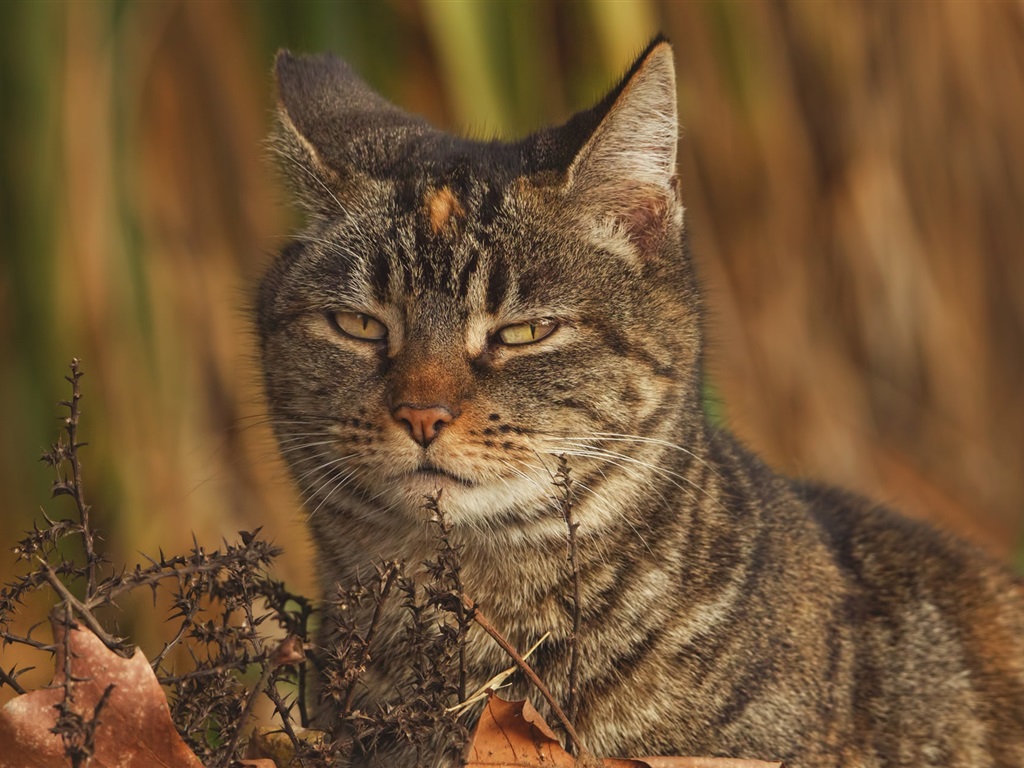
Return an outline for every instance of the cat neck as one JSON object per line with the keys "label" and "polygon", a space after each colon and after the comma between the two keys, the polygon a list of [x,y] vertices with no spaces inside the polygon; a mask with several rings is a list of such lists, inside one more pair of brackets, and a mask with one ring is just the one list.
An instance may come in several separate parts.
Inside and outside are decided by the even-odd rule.
{"label": "cat neck", "polygon": [[[613,591],[624,570],[651,567],[694,585],[693,594],[701,594],[697,586],[715,572],[714,561],[724,552],[736,552],[749,545],[761,524],[756,505],[744,504],[749,457],[727,431],[707,425],[703,418],[677,425],[671,439],[643,439],[628,463],[621,460],[605,468],[601,484],[591,487],[592,478],[575,476],[570,468],[570,496],[574,521],[579,522],[577,555],[590,605],[600,605],[605,592]],[[466,592],[500,623],[511,626],[515,618],[525,641],[535,631],[557,624],[556,617],[563,615],[567,572],[567,526],[557,503],[522,518],[496,521],[491,526],[453,524],[451,540],[459,548]],[[414,572],[423,561],[435,558],[438,545],[437,527],[426,509],[420,519],[363,506],[356,509],[343,507],[319,513],[310,521],[320,548],[321,571],[332,583],[323,585],[329,594],[339,573],[368,576],[377,562],[401,560]],[[636,448],[635,442],[608,439],[611,450]]]}

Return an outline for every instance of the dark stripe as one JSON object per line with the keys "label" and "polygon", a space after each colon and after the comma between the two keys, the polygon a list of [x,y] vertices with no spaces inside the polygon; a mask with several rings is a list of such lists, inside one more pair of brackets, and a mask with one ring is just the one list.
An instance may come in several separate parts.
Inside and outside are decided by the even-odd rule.
{"label": "dark stripe", "polygon": [[484,227],[489,227],[495,220],[502,204],[504,195],[501,189],[496,186],[490,186],[484,194],[479,208],[479,212],[478,216],[479,220]]}
{"label": "dark stripe", "polygon": [[655,651],[656,641],[663,630],[661,626],[648,629],[641,640],[626,647],[623,651],[612,658],[607,665],[605,674],[585,680],[581,686],[580,697],[584,702],[600,700],[607,691],[633,684],[641,669]]}
{"label": "dark stripe", "polygon": [[675,368],[671,365],[663,365],[651,354],[639,346],[631,345],[627,334],[622,333],[599,318],[595,318],[593,321],[586,323],[591,327],[596,329],[607,349],[617,356],[628,357],[647,366],[654,376],[661,378],[675,378]]}
{"label": "dark stripe", "polygon": [[450,256],[447,256],[441,260],[437,285],[439,288],[443,287],[446,291],[448,295],[454,295],[456,288],[454,284],[454,265]]}
{"label": "dark stripe", "polygon": [[[654,433],[666,421],[671,418],[678,407],[678,403],[664,400],[656,407],[654,411],[641,421],[636,431],[636,434],[643,435],[648,435]],[[623,395],[623,401],[628,402]]]}
{"label": "dark stripe", "polygon": [[405,181],[396,183],[395,188],[395,210],[399,212],[403,212],[415,210],[421,198],[421,184],[417,183],[414,179],[406,179]]}
{"label": "dark stripe", "polygon": [[631,350],[624,334],[622,334],[605,322],[597,320],[590,324],[591,327],[597,330],[606,348],[613,353],[619,356],[630,356]]}
{"label": "dark stripe", "polygon": [[504,259],[492,253],[492,259],[486,294],[486,308],[489,313],[495,313],[506,298],[509,286],[507,265]]}
{"label": "dark stripe", "polygon": [[412,269],[408,259],[402,261],[403,280],[404,288],[406,294],[413,294],[413,287],[414,283]]}
{"label": "dark stripe", "polygon": [[599,423],[604,424],[606,420],[604,414],[595,408],[591,403],[571,398],[565,398],[563,399],[555,399],[550,401],[555,405],[575,410],[582,411]]}
{"label": "dark stripe", "polygon": [[726,627],[719,625],[714,632],[696,634],[690,641],[673,654],[673,663],[683,670],[689,670],[691,674],[688,684],[691,689],[703,687],[713,672],[723,672],[725,664],[722,660],[731,657],[734,645],[744,640],[742,633],[728,631]]}
{"label": "dark stripe", "polygon": [[476,248],[472,248],[470,255],[460,271],[456,287],[456,291],[459,297],[463,299],[467,298],[469,287],[471,277],[475,274],[479,264],[479,250]]}
{"label": "dark stripe", "polygon": [[711,731],[720,731],[733,724],[742,718],[750,704],[763,693],[767,685],[774,679],[774,671],[771,659],[762,657],[746,667],[748,672],[735,682],[731,690],[731,695],[711,724]]}
{"label": "dark stripe", "polygon": [[435,266],[429,255],[422,250],[418,248],[417,255],[419,263],[422,286],[432,288],[436,287],[436,279]]}
{"label": "dark stripe", "polygon": [[390,277],[390,260],[387,253],[381,249],[377,251],[372,268],[371,285],[377,299],[383,303],[387,300]]}

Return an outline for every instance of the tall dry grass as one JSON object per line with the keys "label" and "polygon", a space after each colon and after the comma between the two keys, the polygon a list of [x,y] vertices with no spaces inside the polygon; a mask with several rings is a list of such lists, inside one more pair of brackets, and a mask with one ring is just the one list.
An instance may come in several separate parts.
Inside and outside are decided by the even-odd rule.
{"label": "tall dry grass", "polygon": [[[963,532],[1007,558],[1015,552],[1024,515],[1024,89],[1024,5],[1017,3],[488,2],[208,3],[154,2],[0,5],[0,168],[0,547],[12,543],[45,498],[48,477],[34,459],[53,436],[65,362],[74,354],[85,361],[86,481],[115,560],[135,561],[141,552],[181,550],[194,535],[213,544],[235,530],[263,525],[289,552],[281,573],[296,589],[313,589],[302,517],[268,437],[247,310],[252,286],[292,224],[260,148],[272,106],[269,66],[274,48],[336,49],[390,97],[436,122],[483,136],[521,133],[592,102],[659,27],[676,42],[683,139],[680,165],[694,247],[706,280],[713,320],[713,387],[729,424],[781,469],[858,488]],[[122,627],[153,643],[161,628],[127,609]]]}
{"label": "tall dry grass", "polygon": [[709,297],[717,320],[716,379],[737,429],[782,468],[865,490],[910,512],[945,523],[1008,556],[1018,544],[1024,501],[1024,244],[1024,4],[795,3],[756,5],[671,5],[670,28],[676,30],[689,138],[684,144],[683,174],[697,249],[713,287]]}

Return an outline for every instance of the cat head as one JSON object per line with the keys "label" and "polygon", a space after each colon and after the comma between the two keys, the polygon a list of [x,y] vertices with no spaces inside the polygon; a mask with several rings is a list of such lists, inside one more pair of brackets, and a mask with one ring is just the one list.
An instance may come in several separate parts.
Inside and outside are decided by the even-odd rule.
{"label": "cat head", "polygon": [[683,246],[683,213],[676,176],[677,119],[674,70],[670,45],[658,38],[642,54],[625,77],[597,106],[517,142],[482,142],[449,136],[387,102],[333,55],[298,57],[283,51],[277,56],[278,126],[272,144],[308,221],[265,276],[258,298],[258,323],[267,392],[279,440],[314,518],[343,515],[401,519],[422,514],[423,497],[441,491],[450,514],[486,527],[541,518],[550,510],[552,457],[567,453],[581,486],[620,494],[641,492],[627,487],[657,440],[675,440],[696,399],[700,344],[698,300],[692,270]]}

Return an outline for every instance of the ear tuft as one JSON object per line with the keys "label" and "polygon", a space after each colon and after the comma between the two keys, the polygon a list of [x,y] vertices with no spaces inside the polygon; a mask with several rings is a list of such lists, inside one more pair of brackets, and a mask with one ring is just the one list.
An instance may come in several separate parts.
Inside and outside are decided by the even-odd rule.
{"label": "ear tuft", "polygon": [[617,234],[626,236],[628,249],[646,255],[660,244],[673,213],[680,217],[682,209],[676,198],[675,180],[678,133],[675,73],[671,45],[659,37],[640,56],[622,82],[609,96],[606,112],[571,164],[565,190],[582,204],[588,216],[601,219],[599,230],[606,236]]}

